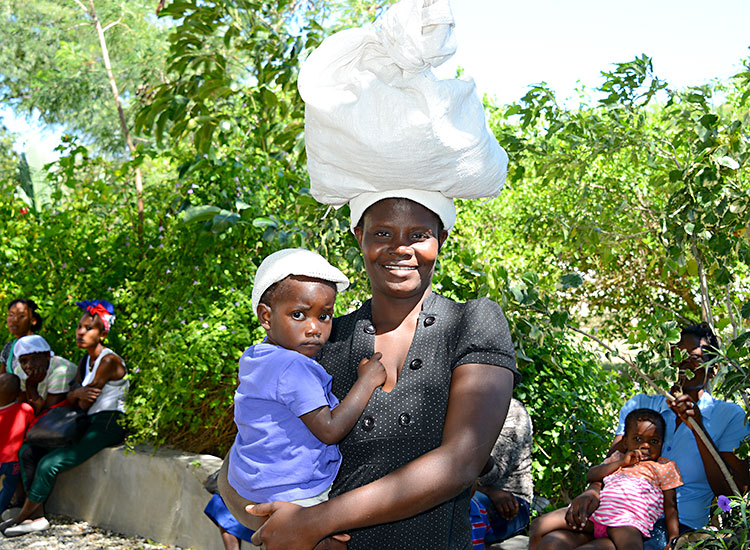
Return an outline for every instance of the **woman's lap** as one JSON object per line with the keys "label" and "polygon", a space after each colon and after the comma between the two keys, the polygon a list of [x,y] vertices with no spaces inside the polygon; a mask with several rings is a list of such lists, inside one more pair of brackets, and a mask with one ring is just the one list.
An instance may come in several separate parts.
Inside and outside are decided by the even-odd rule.
{"label": "woman's lap", "polygon": [[28,498],[34,502],[42,502],[46,501],[53,488],[55,479],[58,474],[84,462],[106,447],[115,445],[124,440],[126,433],[117,421],[124,415],[118,412],[103,412],[92,415],[87,430],[78,442],[71,446],[57,449],[46,450],[24,444],[19,454],[22,464],[22,475]]}

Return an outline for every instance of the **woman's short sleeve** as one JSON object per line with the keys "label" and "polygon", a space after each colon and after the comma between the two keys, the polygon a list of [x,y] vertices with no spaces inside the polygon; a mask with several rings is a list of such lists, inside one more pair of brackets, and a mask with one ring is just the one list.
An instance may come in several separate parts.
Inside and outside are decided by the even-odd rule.
{"label": "woman's short sleeve", "polygon": [[452,368],[471,363],[495,365],[510,369],[514,376],[514,384],[518,384],[521,377],[516,368],[515,349],[511,339],[507,321],[500,306],[487,298],[483,298],[465,303],[461,321],[458,328],[457,341]]}

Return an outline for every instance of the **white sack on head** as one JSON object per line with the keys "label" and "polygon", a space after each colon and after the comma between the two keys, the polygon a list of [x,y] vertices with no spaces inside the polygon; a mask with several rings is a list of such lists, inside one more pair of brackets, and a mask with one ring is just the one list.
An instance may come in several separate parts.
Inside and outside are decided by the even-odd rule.
{"label": "white sack on head", "polygon": [[349,29],[330,36],[312,53],[299,71],[298,87],[306,106],[305,136],[312,195],[320,202],[340,207],[362,192],[378,192],[408,188],[440,192],[449,198],[497,197],[504,185],[508,158],[487,126],[483,107],[472,80],[455,79],[437,80],[430,70],[452,56],[455,51],[452,14],[447,0],[403,0],[390,8],[373,28]]}

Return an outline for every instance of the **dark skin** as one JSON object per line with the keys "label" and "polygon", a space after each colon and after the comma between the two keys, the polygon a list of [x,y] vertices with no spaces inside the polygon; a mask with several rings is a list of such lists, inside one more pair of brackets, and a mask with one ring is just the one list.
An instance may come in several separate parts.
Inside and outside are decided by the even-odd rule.
{"label": "dark skin", "polygon": [[0,407],[3,407],[16,401],[20,394],[20,386],[18,378],[14,374],[8,373],[0,373]]}
{"label": "dark skin", "polygon": [[[688,358],[680,364],[681,375],[677,385],[672,389],[674,394],[681,389],[685,392],[675,399],[669,406],[677,415],[676,430],[684,421],[693,432],[710,487],[716,496],[723,494],[733,494],[718,465],[701,438],[697,436],[687,420],[692,417],[703,430],[702,416],[696,402],[703,396],[705,383],[716,373],[714,369],[707,370],[703,365],[703,349],[709,344],[705,339],[699,340],[694,335],[684,335],[676,346],[687,353]],[[580,531],[590,516],[598,507],[601,484],[592,482],[589,488],[571,502],[570,507],[552,513],[562,513],[570,528]],[[739,459],[733,452],[720,452],[719,455],[724,462],[741,492],[746,493],[750,478],[747,461]],[[560,532],[546,534],[544,541],[548,535],[555,540],[555,548],[561,550],[571,550],[580,546],[580,539],[573,536],[569,537]],[[622,450],[623,436],[618,434],[613,441],[610,451]],[[695,376],[689,377],[683,373],[689,369]]]}
{"label": "dark skin", "polygon": [[[268,342],[288,349],[292,349],[309,357],[314,357],[330,337],[336,290],[331,284],[307,277],[292,276],[284,280],[284,292],[277,292],[272,305],[261,303],[258,307],[258,314],[261,326],[266,330]],[[299,417],[308,429],[322,442],[330,445],[336,443],[349,433],[363,411],[373,391],[385,382],[385,370],[379,359],[381,354],[376,352],[370,360],[364,359],[358,364],[358,378],[346,397],[332,410],[326,405]]]}
{"label": "dark skin", "polygon": [[33,334],[33,329],[37,321],[34,319],[33,314],[27,305],[20,303],[15,303],[9,308],[6,320],[8,329],[14,337],[19,338]]}
{"label": "dark skin", "polygon": [[510,492],[491,487],[478,487],[477,490],[488,496],[491,500],[496,510],[500,516],[509,521],[517,516],[519,509],[518,501],[515,496]]}
{"label": "dark skin", "polygon": [[[274,502],[247,508],[253,515],[271,515],[270,519],[253,536],[253,544],[263,543],[268,550],[312,550],[318,542],[334,533],[411,517],[453,497],[472,484],[485,464],[507,413],[513,382],[512,372],[492,365],[468,364],[454,368],[441,445],[381,479],[312,507],[304,508],[288,503]],[[438,219],[432,212],[413,202],[387,199],[372,206],[365,214],[363,224],[354,231],[362,250],[372,290],[372,315],[376,327],[375,348],[381,353],[387,376],[383,391],[390,391],[396,384],[415,332],[417,320],[424,300],[431,291],[432,274],[439,249],[448,232],[438,233]],[[326,539],[319,548],[345,548],[345,543]]]}
{"label": "dark skin", "polygon": [[[85,410],[90,408],[96,400],[105,384],[111,380],[120,380],[125,376],[126,371],[121,359],[113,354],[109,354],[102,359],[94,379],[91,383],[86,386],[78,388],[67,393],[67,399],[72,405],[77,406]],[[84,313],[79,322],[76,332],[76,345],[89,354],[89,364],[92,366],[104,349],[103,342],[107,334],[101,319]],[[28,519],[35,519],[43,516],[43,503],[32,501],[26,497],[21,511],[14,524],[19,524]],[[79,373],[76,378],[77,383],[83,383]]]}
{"label": "dark skin", "polygon": [[45,378],[48,372],[50,361],[50,352],[37,352],[35,353],[23,355],[18,358],[20,366],[27,375],[25,391],[21,393],[21,401],[29,403],[33,407],[34,411],[37,416],[47,409],[63,401],[66,397],[66,393],[58,394],[47,393],[46,397],[42,397],[38,391],[38,386]]}

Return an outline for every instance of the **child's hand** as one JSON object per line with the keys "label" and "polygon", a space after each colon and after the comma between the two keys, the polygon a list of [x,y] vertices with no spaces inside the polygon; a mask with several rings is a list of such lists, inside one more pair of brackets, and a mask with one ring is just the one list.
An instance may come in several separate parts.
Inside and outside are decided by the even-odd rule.
{"label": "child's hand", "polygon": [[640,459],[639,454],[635,451],[627,451],[624,456],[623,460],[622,467],[632,466],[639,463]]}
{"label": "child's hand", "polygon": [[384,384],[386,380],[386,373],[384,365],[381,362],[382,353],[376,351],[370,359],[362,359],[358,366],[358,378],[369,378],[376,387]]}

